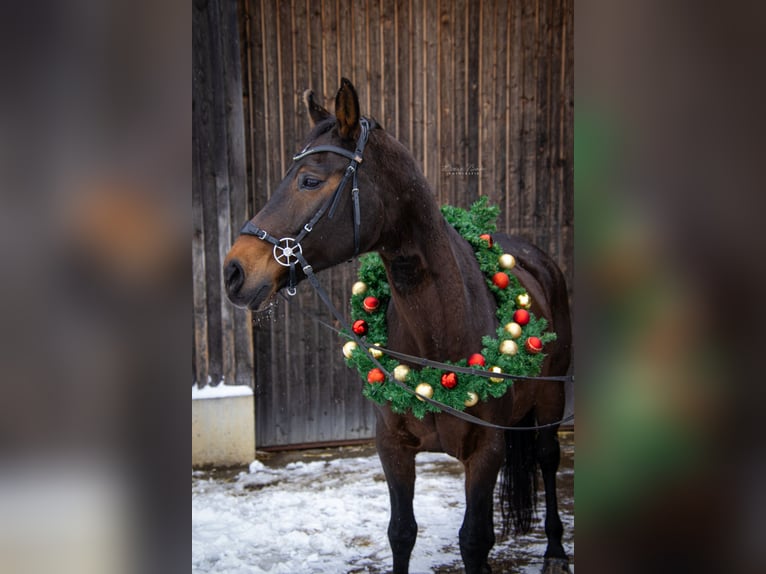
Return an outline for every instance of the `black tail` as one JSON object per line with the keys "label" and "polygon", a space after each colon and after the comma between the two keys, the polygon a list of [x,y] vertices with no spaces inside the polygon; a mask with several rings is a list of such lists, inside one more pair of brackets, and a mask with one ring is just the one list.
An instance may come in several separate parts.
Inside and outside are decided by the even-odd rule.
{"label": "black tail", "polygon": [[[503,523],[503,535],[508,534],[512,523],[516,534],[523,534],[529,532],[536,508],[537,479],[535,449],[536,431],[532,430],[526,431],[505,431],[506,454],[500,482],[500,498]],[[534,412],[530,411],[517,426],[534,426]]]}

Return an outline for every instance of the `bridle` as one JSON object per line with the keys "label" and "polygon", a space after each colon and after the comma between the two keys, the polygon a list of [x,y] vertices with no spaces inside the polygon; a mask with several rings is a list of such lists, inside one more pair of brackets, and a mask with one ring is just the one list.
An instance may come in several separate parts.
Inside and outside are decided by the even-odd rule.
{"label": "bridle", "polygon": [[290,269],[287,293],[291,296],[295,295],[297,283],[295,264],[300,263],[302,269],[307,276],[311,271],[311,267],[302,256],[301,242],[313,229],[316,224],[327,211],[328,220],[334,217],[341,195],[348,181],[352,180],[353,221],[354,237],[354,256],[358,255],[360,247],[360,238],[361,216],[359,201],[359,192],[357,176],[358,169],[363,160],[363,154],[371,128],[370,121],[362,116],[359,123],[361,129],[354,152],[338,146],[330,145],[320,145],[312,148],[306,147],[292,158],[294,162],[313,154],[327,152],[338,154],[350,160],[343,177],[331,196],[302,228],[296,238],[286,237],[278,239],[249,221],[240,229],[240,234],[254,236],[273,245],[273,256],[277,263]]}
{"label": "bridle", "polygon": [[[273,256],[278,264],[291,269],[286,293],[291,296],[295,296],[297,283],[295,265],[300,263],[301,269],[324,303],[339,322],[344,331],[339,331],[320,320],[314,319],[344,336],[353,340],[368,353],[371,347],[351,329],[345,318],[335,306],[315,275],[312,267],[304,257],[301,242],[312,230],[325,213],[332,220],[344,188],[351,178],[352,190],[354,233],[354,256],[358,255],[360,247],[360,230],[361,224],[357,172],[363,160],[363,155],[371,127],[370,120],[363,117],[359,119],[361,131],[354,152],[335,145],[322,145],[305,148],[293,157],[293,161],[298,161],[312,154],[326,152],[338,154],[350,160],[343,177],[332,195],[301,229],[297,236],[278,239],[249,221],[240,229],[240,234],[254,236],[273,245]],[[413,389],[396,379],[373,355],[369,357],[391,382],[444,412],[471,423],[502,430],[528,431],[553,427],[573,419],[571,415],[553,423],[524,427],[515,427],[494,424],[417,393]],[[499,377],[523,380],[573,381],[574,377],[569,375],[541,377],[519,376],[462,368],[377,347],[375,348],[387,354],[415,364],[490,377]]]}

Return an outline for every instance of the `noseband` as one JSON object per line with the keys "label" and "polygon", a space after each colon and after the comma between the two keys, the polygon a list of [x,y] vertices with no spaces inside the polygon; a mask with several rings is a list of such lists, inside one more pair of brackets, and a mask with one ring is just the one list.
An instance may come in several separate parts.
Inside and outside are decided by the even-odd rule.
{"label": "noseband", "polygon": [[303,227],[296,237],[285,237],[278,239],[249,221],[240,229],[240,234],[254,236],[273,245],[273,256],[277,263],[291,269],[287,291],[290,296],[295,295],[297,282],[295,268],[296,262],[300,263],[302,269],[307,276],[311,273],[311,267],[303,256],[301,242],[326,212],[329,219],[333,218],[341,195],[348,181],[352,178],[352,190],[354,233],[354,257],[360,252],[360,216],[359,193],[357,174],[358,169],[363,160],[363,152],[368,139],[370,128],[369,120],[363,117],[359,120],[361,130],[354,153],[335,145],[321,145],[311,148],[306,147],[292,158],[294,162],[316,153],[328,152],[343,156],[350,160],[343,177],[332,195]]}

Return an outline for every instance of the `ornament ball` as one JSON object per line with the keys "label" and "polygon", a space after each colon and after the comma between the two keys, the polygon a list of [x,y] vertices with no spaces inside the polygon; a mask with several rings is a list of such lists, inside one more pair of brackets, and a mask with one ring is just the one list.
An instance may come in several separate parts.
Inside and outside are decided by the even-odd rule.
{"label": "ornament ball", "polygon": [[518,350],[518,346],[514,341],[509,339],[510,340],[503,340],[499,347],[499,351],[503,354],[512,356],[517,354]]}
{"label": "ornament ball", "polygon": [[418,399],[422,401],[423,400],[421,397],[431,398],[433,395],[433,388],[427,383],[419,383],[415,389],[415,392],[419,395]]}
{"label": "ornament ball", "polygon": [[542,349],[543,346],[541,340],[537,337],[529,337],[525,343],[525,347],[528,352],[533,353],[539,353]]}
{"label": "ornament ball", "polygon": [[361,281],[360,281],[353,283],[352,290],[352,294],[355,295],[359,295],[364,294],[367,290],[368,287],[367,284]]}
{"label": "ornament ball", "polygon": [[457,384],[457,377],[455,373],[451,372],[448,372],[441,375],[441,382],[442,386],[448,389],[454,388]]}
{"label": "ornament ball", "polygon": [[485,358],[480,353],[475,353],[470,356],[468,360],[468,365],[471,366],[481,366],[481,367],[485,366],[486,362]]}
{"label": "ornament ball", "polygon": [[385,380],[385,376],[383,372],[378,368],[374,368],[368,372],[367,376],[367,380],[369,384],[381,383]]}
{"label": "ornament ball", "polygon": [[528,309],[531,307],[531,298],[527,293],[523,293],[518,295],[516,300],[519,306]]}
{"label": "ornament ball", "polygon": [[371,356],[377,359],[381,358],[382,357],[384,353],[378,348],[376,348],[380,346],[377,342],[369,348],[369,352]]}
{"label": "ornament ball", "polygon": [[514,322],[509,322],[504,326],[504,330],[511,335],[513,339],[520,337],[522,333],[522,328],[518,323]]}
{"label": "ornament ball", "polygon": [[[489,381],[495,383],[499,383],[503,382],[504,378],[495,377],[491,377],[490,376]],[[490,371],[496,373],[502,373],[502,369],[498,366],[494,366],[490,368]]]}
{"label": "ornament ball", "polygon": [[467,407],[471,407],[475,405],[479,402],[479,398],[477,394],[475,392],[469,391],[467,394],[467,398],[464,402],[465,406]]}
{"label": "ornament ball", "polygon": [[357,347],[357,344],[353,341],[347,341],[343,346],[342,351],[345,358],[350,359],[352,356],[354,351]]}
{"label": "ornament ball", "polygon": [[514,321],[521,326],[523,326],[529,323],[530,317],[529,312],[523,309],[519,309],[514,312],[513,317]]}
{"label": "ornament ball", "polygon": [[393,373],[396,380],[401,382],[405,381],[408,375],[409,375],[410,369],[407,365],[400,364],[395,367]]}
{"label": "ornament ball", "polygon": [[512,269],[515,265],[516,261],[513,255],[507,253],[503,253],[498,259],[499,265],[503,268],[508,270]]}
{"label": "ornament ball", "polygon": [[492,276],[492,282],[500,289],[506,289],[509,283],[509,279],[507,274],[503,272],[497,272]]}
{"label": "ornament ball", "polygon": [[487,234],[482,234],[478,237],[480,237],[480,239],[486,242],[490,248],[493,246],[493,241],[491,235]]}
{"label": "ornament ball", "polygon": [[356,335],[361,336],[366,335],[368,327],[366,321],[360,319],[355,321],[352,326],[352,329]]}
{"label": "ornament ball", "polygon": [[372,312],[376,310],[379,306],[379,301],[376,297],[368,296],[363,301],[363,306],[364,310],[368,312]]}

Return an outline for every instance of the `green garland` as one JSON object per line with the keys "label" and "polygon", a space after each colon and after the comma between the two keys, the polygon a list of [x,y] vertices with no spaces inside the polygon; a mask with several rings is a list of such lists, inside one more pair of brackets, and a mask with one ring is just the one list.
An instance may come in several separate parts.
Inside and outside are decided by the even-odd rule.
{"label": "green garland", "polygon": [[[485,336],[482,340],[483,347],[480,352],[487,364],[479,369],[501,368],[502,373],[531,376],[539,375],[545,355],[541,352],[528,352],[524,343],[531,337],[537,337],[543,345],[556,339],[555,333],[546,332],[547,320],[529,314],[529,321],[515,338],[504,327],[512,322],[515,311],[520,308],[518,297],[527,294],[514,275],[500,266],[501,248],[486,240],[487,234],[494,233],[499,209],[489,205],[486,198],[480,198],[468,211],[452,206],[441,207],[444,217],[473,247],[479,265],[496,300],[499,325],[496,338]],[[369,344],[387,345],[386,309],[391,296],[386,274],[382,261],[376,252],[362,256],[358,277],[351,300],[352,321],[366,321],[365,341]],[[482,401],[503,396],[514,382],[510,379],[490,379],[476,375],[456,374],[457,384],[450,389],[442,385],[443,371],[428,367],[418,370],[412,369],[400,379],[414,390],[420,383],[427,383],[433,391],[433,399],[459,410],[465,410],[467,400],[478,398]],[[438,412],[438,408],[418,398],[387,379],[381,382],[369,382],[368,374],[376,367],[368,353],[354,343],[349,341],[343,349],[347,365],[356,369],[365,381],[363,392],[364,396],[380,404],[389,403],[395,413],[404,413],[410,411],[419,419],[429,412]],[[386,370],[393,373],[399,362],[389,356],[382,356],[377,359]],[[500,288],[491,279],[500,271],[506,272],[509,279],[508,287]],[[501,353],[500,346],[509,339],[517,343],[517,352],[513,354]],[[364,299],[375,296],[380,305],[372,312],[365,310]],[[469,364],[466,358],[452,364],[465,367]]]}

